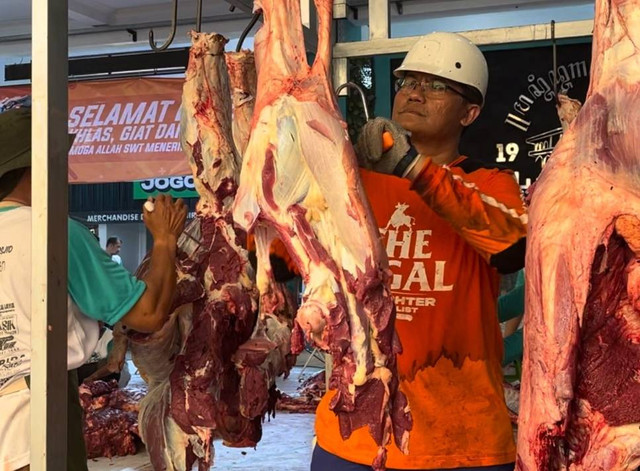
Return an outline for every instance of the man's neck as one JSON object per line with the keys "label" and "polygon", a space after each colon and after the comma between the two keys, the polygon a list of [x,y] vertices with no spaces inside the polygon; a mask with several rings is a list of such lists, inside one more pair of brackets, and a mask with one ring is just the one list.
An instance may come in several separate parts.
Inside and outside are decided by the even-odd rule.
{"label": "man's neck", "polygon": [[23,176],[12,192],[7,195],[2,201],[9,202],[13,202],[25,206],[31,206],[31,183],[30,172],[27,172],[26,176]]}
{"label": "man's neck", "polygon": [[13,203],[17,205],[24,206],[30,206],[30,201],[28,201],[22,198],[12,197],[9,195],[2,200],[2,203],[6,203],[8,204]]}
{"label": "man's neck", "polygon": [[439,165],[446,165],[450,164],[459,158],[460,154],[458,148],[458,142],[440,143],[435,143],[431,142],[427,143],[413,142],[412,142],[419,154],[420,154],[431,159],[431,161]]}

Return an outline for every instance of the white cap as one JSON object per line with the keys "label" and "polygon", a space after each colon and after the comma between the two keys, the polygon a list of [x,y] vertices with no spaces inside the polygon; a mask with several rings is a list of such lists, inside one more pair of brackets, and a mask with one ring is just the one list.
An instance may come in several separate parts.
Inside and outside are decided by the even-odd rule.
{"label": "white cap", "polygon": [[395,76],[401,78],[408,72],[417,72],[430,74],[473,87],[479,91],[484,103],[488,81],[488,67],[483,54],[473,43],[466,38],[458,34],[445,32],[434,32],[419,39],[410,49],[401,65],[394,72]]}

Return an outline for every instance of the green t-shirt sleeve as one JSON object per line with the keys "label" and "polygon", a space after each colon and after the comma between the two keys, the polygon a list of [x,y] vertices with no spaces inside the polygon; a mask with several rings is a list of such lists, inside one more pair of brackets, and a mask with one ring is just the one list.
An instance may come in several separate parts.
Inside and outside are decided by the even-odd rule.
{"label": "green t-shirt sleeve", "polygon": [[524,314],[525,287],[524,284],[524,272],[522,269],[518,274],[514,288],[512,290],[498,298],[498,314],[499,322],[504,322]]}
{"label": "green t-shirt sleeve", "polygon": [[105,251],[101,249],[95,237],[79,222],[69,219],[68,282],[68,292],[73,300],[84,314],[91,318],[113,325],[119,321],[138,301],[146,288],[145,283],[130,274],[125,268],[113,261]]}
{"label": "green t-shirt sleeve", "polygon": [[511,335],[507,337],[503,340],[504,344],[504,358],[502,363],[504,367],[505,366],[514,361],[522,358],[523,352],[523,330],[519,329]]}

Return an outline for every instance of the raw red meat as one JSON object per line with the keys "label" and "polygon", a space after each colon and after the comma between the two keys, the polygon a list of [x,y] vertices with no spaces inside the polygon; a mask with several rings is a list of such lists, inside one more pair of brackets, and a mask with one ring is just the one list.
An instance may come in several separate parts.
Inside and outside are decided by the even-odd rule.
{"label": "raw red meat", "polygon": [[263,297],[269,286],[265,279],[270,269],[260,269],[268,260],[269,246],[276,233],[295,261],[305,282],[303,303],[297,314],[292,343],[295,353],[301,350],[305,337],[333,355],[333,367],[330,386],[338,391],[331,406],[340,419],[341,433],[345,439],[357,428],[367,426],[380,448],[374,466],[380,470],[384,465],[387,444],[393,431],[398,448],[407,451],[411,418],[406,398],[398,391],[394,355],[401,350],[394,331],[395,307],[389,289],[390,274],[378,230],[359,179],[357,162],[329,80],[331,42],[330,37],[332,0],[315,0],[319,20],[317,56],[311,67],[307,64],[300,20],[300,6],[297,0],[255,0],[254,8],[263,12],[264,24],[255,37],[255,50],[258,73],[258,90],[250,140],[244,157],[239,190],[234,207],[234,219],[255,234],[258,258],[257,284]]}
{"label": "raw red meat", "polygon": [[325,371],[321,371],[305,380],[298,388],[297,394],[293,397],[282,393],[278,400],[277,409],[289,412],[308,413],[314,413],[320,401],[326,390],[325,381]]}
{"label": "raw red meat", "polygon": [[[178,242],[178,284],[173,314],[161,331],[149,336],[129,332],[128,337],[133,359],[151,389],[141,404],[140,421],[141,434],[155,469],[185,471],[197,463],[200,470],[209,470],[213,459],[212,441],[218,437],[228,446],[255,446],[260,439],[263,416],[275,410],[275,377],[288,372],[292,363],[289,351],[292,311],[278,298],[274,303],[263,302],[260,317],[257,311],[257,291],[254,287],[254,278],[245,247],[245,232],[235,225],[231,216],[231,208],[236,192],[241,160],[232,137],[232,127],[237,133],[238,146],[248,139],[247,114],[251,107],[251,81],[235,72],[233,85],[236,114],[232,125],[232,102],[224,50],[226,39],[219,35],[192,33],[192,44],[183,95],[181,129],[182,145],[189,158],[200,197],[195,218],[185,229]],[[251,71],[251,55],[245,53],[226,58],[234,71]],[[146,268],[144,262],[138,271],[140,275]]]}
{"label": "raw red meat", "polygon": [[[252,337],[240,347],[233,357],[237,369],[241,375],[241,410],[244,416],[253,417],[264,414],[264,410],[272,410],[274,398],[278,397],[275,393],[275,378],[283,374],[286,375],[295,362],[295,355],[291,354],[290,337],[297,303],[283,284],[276,282],[269,266],[263,264],[258,267],[257,282],[262,288],[260,298],[260,315]],[[233,137],[238,152],[243,156],[249,141],[257,88],[256,68],[253,53],[246,51],[236,53],[226,53],[226,60],[231,84],[233,108]],[[256,250],[267,250],[265,244],[260,244]]]}
{"label": "raw red meat", "polygon": [[[141,430],[155,469],[189,470],[197,460],[200,470],[209,469],[213,455],[211,447],[214,436],[222,437],[229,444],[255,445],[261,434],[261,417],[243,417],[240,412],[239,396],[240,378],[231,359],[238,346],[250,338],[256,321],[256,301],[244,244],[244,233],[236,231],[231,219],[230,208],[237,187],[240,159],[232,140],[231,100],[224,54],[225,39],[221,36],[193,33],[189,64],[183,94],[181,133],[183,147],[189,158],[199,196],[196,218],[188,225],[179,241],[177,310],[161,332],[152,336],[165,341],[154,340],[141,345],[137,355],[134,349],[134,360],[156,386],[145,399],[141,413]],[[159,365],[154,352],[162,350]],[[159,370],[150,374],[149,369]]]}
{"label": "raw red meat", "polygon": [[110,382],[98,381],[82,384],[79,389],[80,399],[85,415],[83,429],[88,458],[120,456],[132,455],[137,453],[140,440],[138,426],[138,418],[139,404],[146,392],[145,390],[129,388],[119,389],[116,380]]}
{"label": "raw red meat", "polygon": [[549,470],[599,471],[636,469],[640,464],[640,182],[639,176],[640,112],[640,0],[597,0],[590,88],[584,105],[558,145],[537,182],[531,203],[526,268],[525,352],[519,421],[517,469],[523,471]]}

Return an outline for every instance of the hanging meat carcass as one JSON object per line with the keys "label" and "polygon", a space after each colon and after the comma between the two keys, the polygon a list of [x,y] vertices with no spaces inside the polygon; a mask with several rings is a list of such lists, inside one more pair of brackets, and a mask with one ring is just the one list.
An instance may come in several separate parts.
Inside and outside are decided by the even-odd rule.
{"label": "hanging meat carcass", "polygon": [[[200,470],[208,470],[213,460],[212,440],[219,437],[228,446],[254,446],[261,439],[261,425],[264,415],[274,410],[276,398],[275,377],[287,373],[293,361],[289,354],[292,308],[277,302],[257,319],[257,294],[245,247],[245,233],[233,223],[230,210],[236,192],[241,160],[232,138],[231,93],[224,53],[225,40],[221,35],[193,33],[187,77],[183,91],[181,133],[183,148],[188,155],[200,197],[195,219],[190,222],[179,239],[177,260],[178,282],[174,311],[161,331],[151,335],[126,332],[133,359],[149,386],[149,394],[142,400],[139,420],[141,433],[155,470],[180,471],[190,470],[196,461]],[[235,65],[245,73],[232,75],[235,111],[233,127],[238,145],[247,140],[246,118],[255,90],[251,90],[251,53],[242,53],[227,58],[230,68]],[[119,345],[128,343],[123,340],[123,326],[119,326],[116,336]],[[126,349],[119,348],[111,363],[118,364]],[[147,269],[143,261],[139,275]]]}
{"label": "hanging meat carcass", "polygon": [[[291,332],[295,310],[295,300],[283,283],[277,283],[267,266],[261,265],[257,277],[264,286],[260,293],[260,314],[252,337],[239,348],[232,358],[241,377],[240,400],[242,414],[248,417],[262,416],[265,410],[272,411],[274,405],[276,377],[287,374],[295,362],[296,355],[291,354]],[[253,52],[245,51],[226,53],[226,60],[231,86],[233,110],[233,136],[236,147],[240,155],[244,154],[249,140],[257,90],[257,80],[256,67]]]}
{"label": "hanging meat carcass", "polygon": [[338,391],[330,406],[340,418],[341,435],[346,438],[357,428],[367,425],[380,449],[374,465],[378,470],[384,466],[385,449],[392,432],[399,448],[407,451],[411,417],[406,399],[396,386],[395,355],[401,350],[394,331],[395,308],[388,284],[390,274],[378,230],[359,179],[356,158],[339,112],[328,76],[331,49],[330,30],[333,1],[315,0],[318,16],[318,48],[315,61],[310,68],[307,63],[300,19],[300,8],[298,0],[255,0],[254,9],[263,13],[264,24],[254,39],[258,74],[258,92],[250,140],[244,156],[240,185],[234,208],[234,219],[255,234],[259,266],[257,284],[263,296],[268,287],[266,281],[269,245],[275,236],[282,240],[298,267],[305,282],[303,302],[296,316],[293,345],[296,352],[302,348],[305,338],[332,354],[333,364],[330,387]]}
{"label": "hanging meat carcass", "polygon": [[517,469],[521,471],[614,471],[635,470],[640,464],[640,51],[640,0],[597,0],[594,32],[590,88],[584,105],[558,145],[538,180],[532,199],[526,266],[525,352],[519,423]]}

